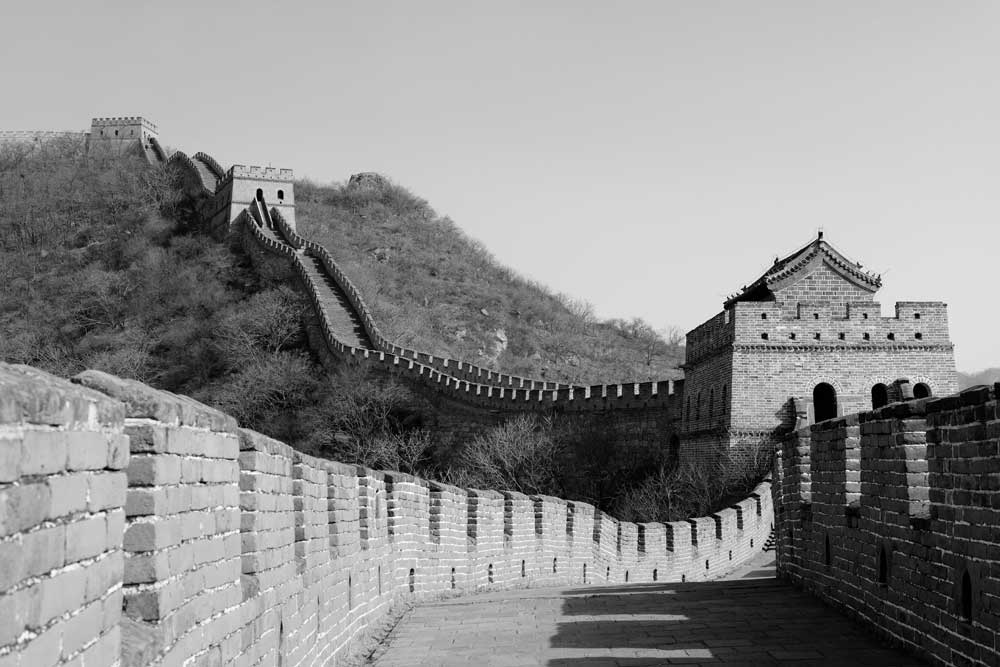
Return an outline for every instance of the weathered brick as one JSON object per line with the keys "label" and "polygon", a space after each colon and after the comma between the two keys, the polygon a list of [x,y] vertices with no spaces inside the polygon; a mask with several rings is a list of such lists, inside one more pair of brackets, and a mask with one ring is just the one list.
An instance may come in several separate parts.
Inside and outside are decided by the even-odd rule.
{"label": "weathered brick", "polygon": [[108,531],[106,518],[103,514],[75,521],[66,525],[66,562],[71,563],[89,558],[93,558],[107,550],[107,541]]}
{"label": "weathered brick", "polygon": [[21,531],[38,524],[45,520],[49,514],[51,503],[51,491],[48,485],[44,483],[31,483],[11,486],[0,487],[0,538]]}
{"label": "weathered brick", "polygon": [[45,475],[65,471],[67,467],[67,446],[68,434],[63,431],[59,431],[35,429],[25,429],[22,443],[20,467],[21,475]]}

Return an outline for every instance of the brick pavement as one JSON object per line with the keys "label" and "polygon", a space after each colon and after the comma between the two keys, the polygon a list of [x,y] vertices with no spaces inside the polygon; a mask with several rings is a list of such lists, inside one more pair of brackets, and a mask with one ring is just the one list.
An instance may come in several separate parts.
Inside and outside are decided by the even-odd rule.
{"label": "brick pavement", "polygon": [[727,581],[684,584],[648,584],[506,591],[420,604],[403,619],[372,658],[377,667],[449,666],[506,667],[542,665],[548,667],[630,667],[679,664],[772,665],[921,665],[920,661],[885,646],[858,625],[806,595],[773,578],[773,555],[769,555],[731,574]]}

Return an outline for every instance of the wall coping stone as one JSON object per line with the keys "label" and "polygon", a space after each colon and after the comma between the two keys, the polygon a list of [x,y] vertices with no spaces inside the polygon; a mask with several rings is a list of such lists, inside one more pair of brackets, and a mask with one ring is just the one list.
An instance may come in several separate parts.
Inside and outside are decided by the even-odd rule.
{"label": "wall coping stone", "polygon": [[492,490],[472,489],[468,489],[466,492],[469,498],[499,499],[504,497],[502,492]]}
{"label": "wall coping stone", "polygon": [[101,392],[80,385],[28,366],[0,362],[0,424],[38,424],[72,428],[121,427],[126,415],[126,406]]}
{"label": "wall coping stone", "polygon": [[453,485],[436,481],[429,481],[429,487],[432,492],[447,492],[460,495],[472,495],[469,491]]}
{"label": "wall coping stone", "polygon": [[87,370],[73,377],[72,382],[97,391],[125,403],[125,416],[129,418],[145,418],[154,419],[164,424],[196,427],[235,434],[237,430],[237,419],[185,396],[178,395],[167,391],[154,389],[136,380],[118,378],[102,371],[94,370]]}

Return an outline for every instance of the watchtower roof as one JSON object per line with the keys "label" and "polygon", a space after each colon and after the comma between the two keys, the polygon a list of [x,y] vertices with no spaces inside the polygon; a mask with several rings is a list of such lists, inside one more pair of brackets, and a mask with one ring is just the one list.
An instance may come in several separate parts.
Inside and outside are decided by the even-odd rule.
{"label": "watchtower roof", "polygon": [[816,259],[820,258],[838,274],[846,280],[865,290],[873,293],[881,287],[881,277],[864,270],[861,263],[850,260],[824,240],[822,230],[814,240],[784,258],[779,258],[758,278],[725,301],[726,308],[737,301],[755,301],[768,300],[771,294],[781,288],[796,281],[807,267],[811,266]]}

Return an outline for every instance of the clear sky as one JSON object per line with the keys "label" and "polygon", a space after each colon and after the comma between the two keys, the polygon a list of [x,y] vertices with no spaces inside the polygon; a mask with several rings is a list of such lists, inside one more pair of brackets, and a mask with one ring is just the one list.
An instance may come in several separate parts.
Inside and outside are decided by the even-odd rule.
{"label": "clear sky", "polygon": [[809,241],[819,228],[838,249],[884,276],[880,299],[887,314],[895,300],[947,301],[959,370],[970,371],[1000,363],[992,338],[1000,320],[994,294],[1000,206],[1000,2],[801,2],[617,2],[578,0],[571,2],[258,2],[38,1],[0,9],[5,36],[0,42],[0,129],[84,129],[92,116],[143,115],[159,125],[163,143],[193,153],[202,149],[223,163],[272,164],[321,182],[341,181],[358,171],[378,171],[409,188],[490,248],[501,261],[554,289],[592,302],[602,317],[639,315],[658,327],[692,328],[718,312],[725,297],[753,279],[774,260]]}

